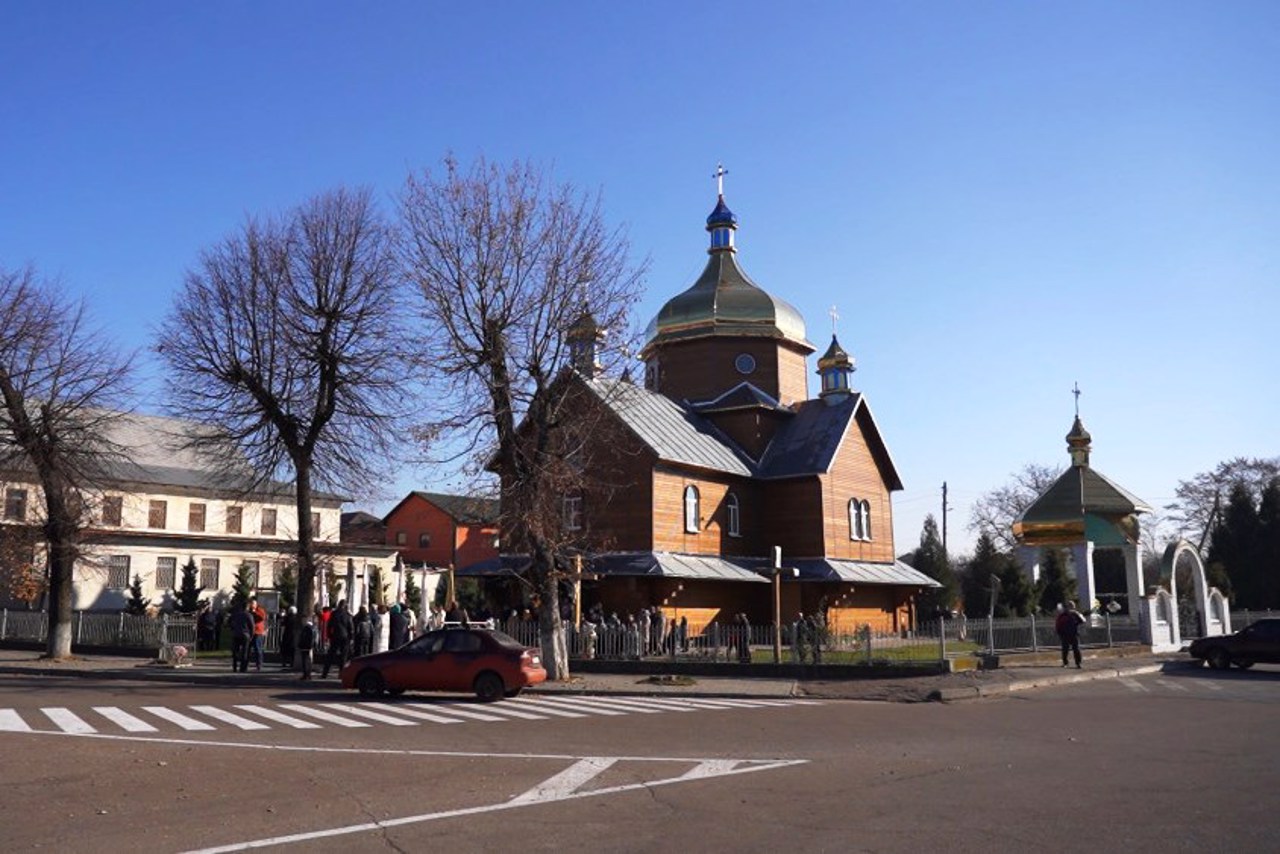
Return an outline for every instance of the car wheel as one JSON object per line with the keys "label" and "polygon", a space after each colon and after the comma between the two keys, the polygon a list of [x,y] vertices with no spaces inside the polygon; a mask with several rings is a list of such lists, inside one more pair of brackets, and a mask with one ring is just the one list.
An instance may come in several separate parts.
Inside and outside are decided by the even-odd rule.
{"label": "car wheel", "polygon": [[378,697],[385,689],[385,681],[380,673],[375,670],[370,669],[360,672],[354,684],[362,697]]}
{"label": "car wheel", "polygon": [[400,687],[396,687],[394,688],[388,688],[387,692],[390,696],[397,697],[402,696],[406,692],[406,688]]}
{"label": "car wheel", "polygon": [[501,699],[505,693],[503,681],[499,675],[491,671],[487,671],[478,675],[473,684],[473,689],[478,699],[484,702],[494,702]]}
{"label": "car wheel", "polygon": [[1243,670],[1247,670],[1253,666],[1255,662],[1251,661],[1234,661],[1235,665],[1239,668]]}
{"label": "car wheel", "polygon": [[1212,668],[1222,670],[1228,669],[1231,664],[1231,658],[1228,652],[1222,647],[1215,647],[1207,653],[1206,659]]}
{"label": "car wheel", "polygon": [[513,688],[515,689],[508,690],[503,693],[506,698],[514,698],[519,696],[522,692],[522,688]]}

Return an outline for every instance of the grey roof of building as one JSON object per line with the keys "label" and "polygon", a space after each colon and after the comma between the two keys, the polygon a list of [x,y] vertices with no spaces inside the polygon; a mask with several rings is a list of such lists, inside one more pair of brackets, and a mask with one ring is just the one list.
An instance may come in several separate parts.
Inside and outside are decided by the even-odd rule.
{"label": "grey roof of building", "polygon": [[799,403],[795,416],[780,428],[767,448],[760,462],[760,474],[764,477],[785,477],[826,472],[832,463],[862,397],[855,393],[843,402],[831,406],[822,400],[810,400]]}
{"label": "grey roof of building", "polygon": [[1090,467],[1072,465],[1024,511],[1017,522],[1047,523],[1079,520],[1087,513],[1122,515],[1151,512],[1151,507],[1139,498]]}
{"label": "grey roof of building", "polygon": [[699,412],[714,412],[745,408],[758,408],[779,409],[790,412],[790,408],[784,407],[778,400],[745,380],[726,392],[711,400],[691,403],[690,407]]}
{"label": "grey roof of building", "polygon": [[736,449],[731,441],[707,420],[665,396],[617,379],[599,377],[582,381],[604,404],[610,408],[637,437],[663,460],[736,475],[753,476],[755,467],[747,456]]}
{"label": "grey roof of building", "polygon": [[892,563],[882,563],[824,558],[816,558],[786,562],[796,568],[802,581],[834,581],[876,585],[895,585],[925,587],[941,587],[938,582],[907,564],[897,560]]}
{"label": "grey roof of building", "polygon": [[[585,568],[586,572],[600,576],[639,577],[657,577],[757,583],[768,583],[768,579],[754,570],[755,566],[766,567],[768,562],[763,559],[726,558],[712,555],[693,555],[664,552],[621,552],[592,555]],[[492,558],[460,568],[456,573],[461,576],[494,576],[518,574],[529,567],[529,558],[523,555],[504,555],[499,558]]]}
{"label": "grey roof of building", "polygon": [[458,522],[466,524],[497,524],[500,516],[500,503],[498,499],[437,493],[415,490],[413,494],[435,505]]}

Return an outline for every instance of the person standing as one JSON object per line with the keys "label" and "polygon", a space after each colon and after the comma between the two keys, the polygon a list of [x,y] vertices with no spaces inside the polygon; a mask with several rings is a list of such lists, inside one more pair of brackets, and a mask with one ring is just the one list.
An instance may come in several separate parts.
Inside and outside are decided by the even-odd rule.
{"label": "person standing", "polygon": [[327,678],[331,668],[336,660],[339,670],[345,664],[348,658],[349,645],[354,634],[354,625],[352,617],[348,610],[345,600],[340,600],[335,610],[331,612],[328,621],[329,643],[321,678]]}
{"label": "person standing", "polygon": [[374,652],[383,652],[389,648],[390,636],[390,626],[388,613],[385,604],[380,604],[370,614]]}
{"label": "person standing", "polygon": [[279,615],[280,627],[280,643],[281,669],[288,670],[293,668],[296,645],[296,620],[297,608],[290,605],[285,611]]}
{"label": "person standing", "polygon": [[652,645],[652,649],[655,654],[662,654],[666,633],[666,616],[659,606],[653,606],[651,625]]}
{"label": "person standing", "polygon": [[197,618],[197,651],[211,651],[216,648],[214,638],[217,618],[211,606],[207,604],[200,609]]}
{"label": "person standing", "polygon": [[357,657],[369,654],[372,650],[372,633],[370,617],[366,607],[361,605],[353,619],[355,630],[353,656]]}
{"label": "person standing", "polygon": [[389,637],[390,649],[398,649],[408,643],[409,637],[408,619],[403,606],[397,603],[392,605],[389,616]]}
{"label": "person standing", "polygon": [[249,599],[249,611],[253,620],[253,631],[251,651],[255,662],[255,670],[261,671],[264,658],[265,645],[267,629],[267,615],[265,609],[260,606],[256,599]]}
{"label": "person standing", "polygon": [[317,632],[313,621],[309,616],[299,630],[297,644],[299,662],[302,674],[300,679],[309,681],[312,677],[313,658]]}
{"label": "person standing", "polygon": [[247,602],[231,615],[229,626],[232,637],[232,657],[233,671],[244,673],[248,671],[249,650],[253,635],[254,625],[253,617],[248,608]]}
{"label": "person standing", "polygon": [[1072,653],[1076,669],[1082,669],[1082,657],[1079,642],[1079,629],[1085,622],[1085,618],[1076,608],[1076,602],[1068,601],[1063,609],[1055,619],[1055,630],[1061,640],[1062,667],[1068,667],[1068,652]]}

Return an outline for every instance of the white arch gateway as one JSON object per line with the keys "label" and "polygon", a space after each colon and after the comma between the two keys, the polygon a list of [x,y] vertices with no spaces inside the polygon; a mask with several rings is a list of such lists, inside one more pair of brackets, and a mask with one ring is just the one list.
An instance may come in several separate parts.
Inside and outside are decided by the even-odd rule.
{"label": "white arch gateway", "polygon": [[1141,613],[1144,641],[1150,643],[1154,652],[1178,651],[1181,647],[1183,634],[1178,612],[1177,569],[1178,559],[1188,557],[1192,569],[1193,599],[1201,624],[1194,633],[1209,636],[1228,634],[1232,631],[1227,597],[1220,590],[1208,586],[1202,559],[1195,545],[1183,538],[1169,544],[1161,559],[1161,577],[1169,580],[1167,590],[1163,585],[1152,588],[1152,593],[1145,598]]}

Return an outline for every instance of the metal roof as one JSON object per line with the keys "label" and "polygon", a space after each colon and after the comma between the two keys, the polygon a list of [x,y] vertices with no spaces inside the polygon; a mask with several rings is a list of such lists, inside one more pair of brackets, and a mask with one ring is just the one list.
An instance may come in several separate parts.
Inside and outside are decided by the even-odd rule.
{"label": "metal roof", "polygon": [[1121,515],[1150,512],[1150,506],[1134,495],[1090,467],[1072,465],[1024,511],[1017,522],[1048,523],[1081,520],[1086,513]]}
{"label": "metal roof", "polygon": [[896,585],[922,587],[941,587],[940,583],[902,561],[896,560],[892,563],[878,563],[825,558],[827,559],[805,559],[787,562],[798,570],[802,581],[836,581],[876,585]]}
{"label": "metal roof", "polygon": [[768,579],[752,570],[747,561],[706,555],[693,555],[663,552],[605,554],[593,557],[590,562],[590,571],[603,575],[659,577],[724,581],[738,581],[754,583],[768,583]]}
{"label": "metal roof", "polygon": [[433,504],[458,522],[470,524],[497,524],[500,514],[500,501],[497,499],[436,493],[415,490],[413,494]]}
{"label": "metal roof", "polygon": [[623,422],[638,438],[663,460],[741,476],[752,476],[755,472],[751,461],[708,421],[665,396],[617,379],[599,377],[582,380]]}

